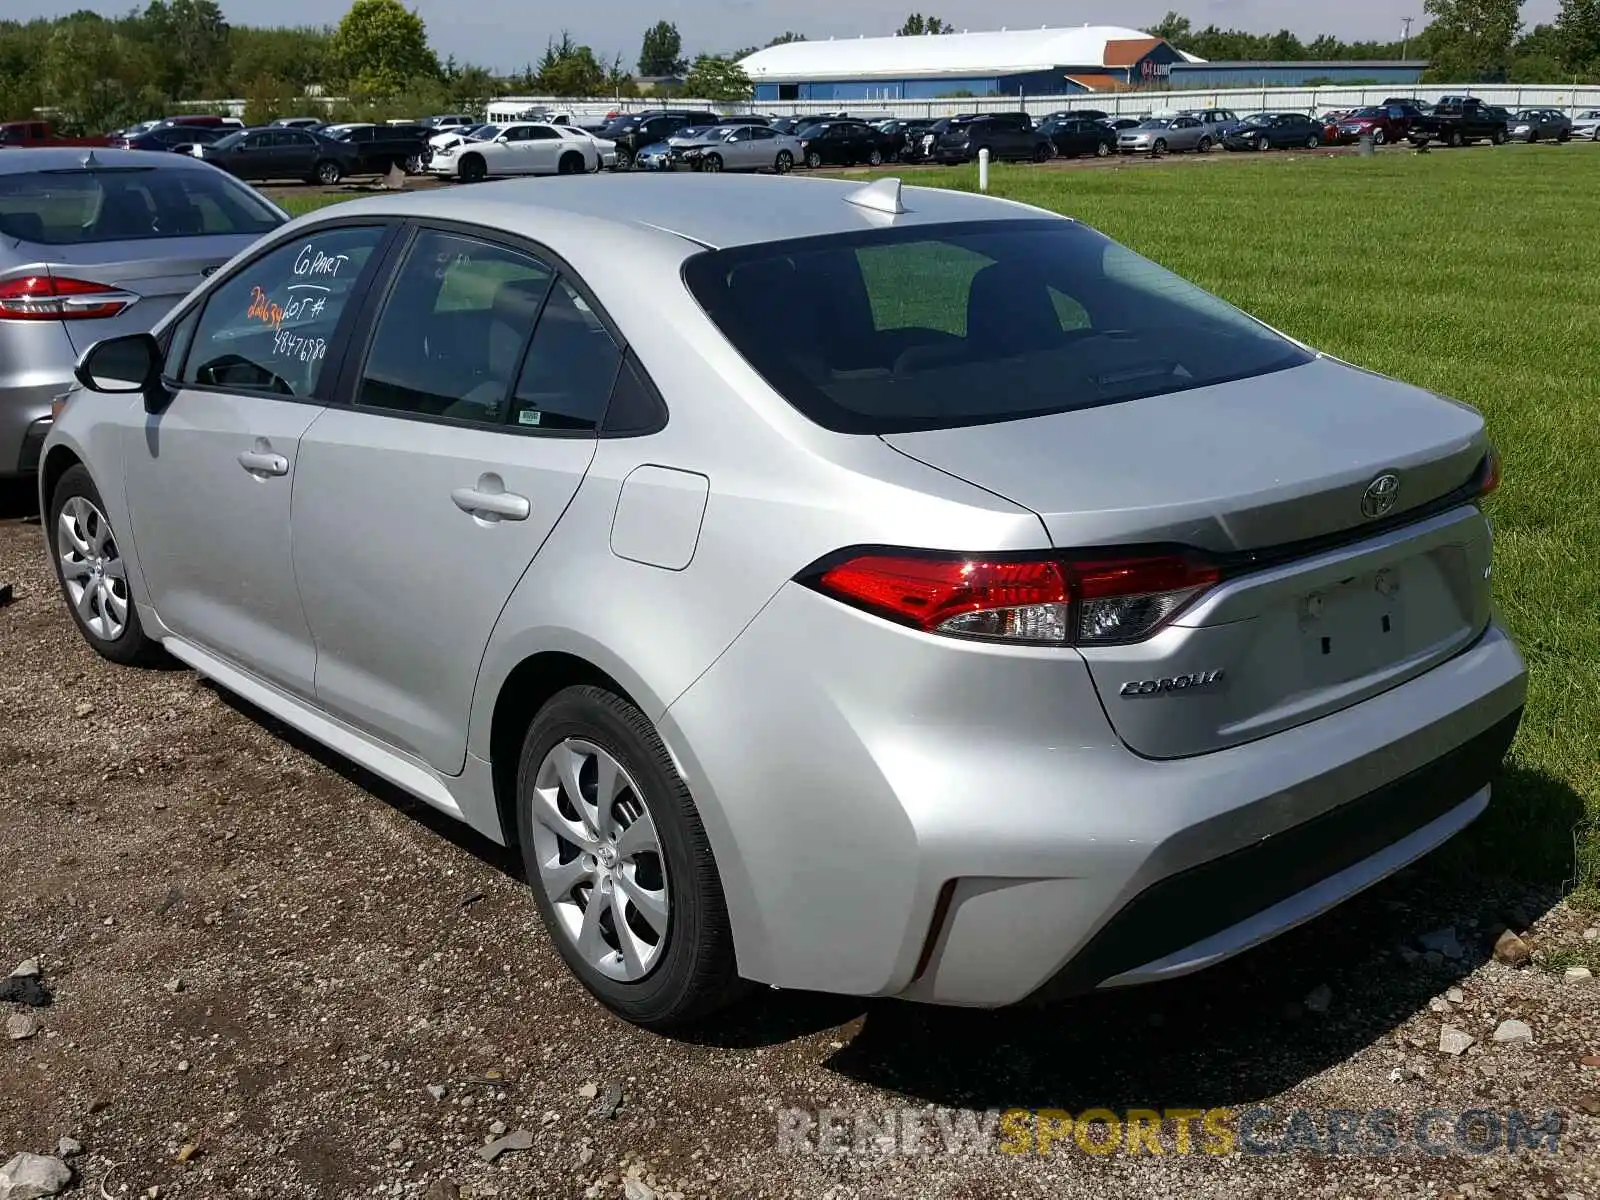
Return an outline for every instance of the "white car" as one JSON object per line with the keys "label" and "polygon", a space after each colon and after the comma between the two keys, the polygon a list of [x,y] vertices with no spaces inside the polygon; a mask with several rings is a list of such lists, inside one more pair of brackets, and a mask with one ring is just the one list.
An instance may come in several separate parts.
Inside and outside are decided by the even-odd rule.
{"label": "white car", "polygon": [[603,155],[591,137],[564,137],[562,127],[543,123],[521,122],[500,125],[477,131],[472,139],[434,152],[427,166],[428,172],[470,182],[504,176],[574,174],[597,171]]}
{"label": "white car", "polygon": [[596,150],[599,156],[599,167],[608,169],[616,167],[616,141],[601,137],[577,126],[557,125],[558,132],[565,138],[584,140],[591,144]]}
{"label": "white car", "polygon": [[1573,119],[1571,130],[1571,138],[1578,140],[1600,141],[1600,109],[1592,109],[1578,113]]}

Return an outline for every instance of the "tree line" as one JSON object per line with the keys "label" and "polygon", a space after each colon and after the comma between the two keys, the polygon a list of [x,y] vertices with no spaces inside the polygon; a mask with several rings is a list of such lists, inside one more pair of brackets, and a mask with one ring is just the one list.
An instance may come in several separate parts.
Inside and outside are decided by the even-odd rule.
{"label": "tree line", "polygon": [[[115,18],[82,11],[56,19],[0,20],[0,119],[18,119],[43,109],[85,132],[100,132],[166,113],[184,101],[243,97],[249,122],[296,114],[360,120],[458,110],[477,111],[497,95],[527,93],[581,97],[625,97],[639,94],[636,77],[656,84],[655,94],[733,101],[750,97],[751,83],[737,63],[760,47],[686,57],[677,27],[664,19],[646,30],[636,60],[581,45],[564,32],[550,38],[538,61],[508,75],[436,55],[422,19],[399,0],[355,0],[336,27],[261,27],[229,24],[215,0],[150,0],[144,7]],[[1433,62],[1431,78],[1449,83],[1600,81],[1600,0],[1563,0],[1555,22],[1523,28],[1519,0],[1424,0],[1429,24],[1407,40],[1346,42],[1327,35],[1304,41],[1287,30],[1267,35],[1194,24],[1173,11],[1149,32],[1207,60],[1283,61],[1424,58]],[[897,32],[904,37],[954,33],[940,17],[911,13]],[[766,45],[806,40],[804,34],[785,30]],[[310,98],[315,93],[343,98],[331,107]]]}
{"label": "tree line", "polygon": [[1562,0],[1556,21],[1526,27],[1521,20],[1522,0],[1424,0],[1423,9],[1430,22],[1412,35],[1385,41],[1344,41],[1326,34],[1305,41],[1286,29],[1263,35],[1209,24],[1200,29],[1178,12],[1170,12],[1148,32],[1209,61],[1326,61],[1424,59],[1431,64],[1424,81],[1450,83],[1541,83],[1600,82],[1600,0]]}

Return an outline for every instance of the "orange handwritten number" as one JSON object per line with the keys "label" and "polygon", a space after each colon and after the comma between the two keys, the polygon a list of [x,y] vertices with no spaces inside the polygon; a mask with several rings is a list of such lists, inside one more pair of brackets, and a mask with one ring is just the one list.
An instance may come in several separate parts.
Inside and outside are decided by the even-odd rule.
{"label": "orange handwritten number", "polygon": [[282,306],[270,301],[261,287],[257,285],[252,287],[251,297],[246,318],[260,320],[272,326],[275,330],[279,328],[284,314]]}

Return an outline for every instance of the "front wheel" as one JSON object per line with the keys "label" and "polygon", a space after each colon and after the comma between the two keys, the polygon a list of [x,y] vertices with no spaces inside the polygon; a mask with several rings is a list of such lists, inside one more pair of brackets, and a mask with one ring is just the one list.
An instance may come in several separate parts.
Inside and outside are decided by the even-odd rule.
{"label": "front wheel", "polygon": [[343,170],[338,162],[331,160],[323,160],[316,165],[314,172],[314,176],[317,182],[324,186],[332,186],[338,184],[343,176]]}
{"label": "front wheel", "polygon": [[635,159],[634,155],[626,149],[619,146],[616,151],[614,170],[625,172],[631,170],[634,165]]}
{"label": "front wheel", "polygon": [[792,170],[794,163],[793,155],[786,149],[777,154],[774,165],[775,172],[780,175],[788,174]]}
{"label": "front wheel", "polygon": [[1210,151],[1212,144],[1210,137],[1202,137],[1196,148],[1198,153],[1205,154]]}
{"label": "front wheel", "polygon": [[820,168],[823,164],[822,156],[818,152],[814,150],[806,154],[805,162],[808,168],[815,169]]}
{"label": "front wheel", "polygon": [[1458,130],[1452,129],[1445,136],[1445,143],[1448,147],[1457,148],[1463,144],[1462,134]]}
{"label": "front wheel", "polygon": [[1167,143],[1165,139],[1157,139],[1152,146],[1152,153],[1157,156],[1164,155],[1167,151]]}
{"label": "front wheel", "polygon": [[85,641],[102,657],[123,665],[151,665],[164,655],[159,644],[145,635],[129,587],[126,566],[104,504],[87,469],[78,463],[64,472],[50,499],[49,526],[56,576],[73,619]]}
{"label": "front wheel", "polygon": [[403,164],[403,169],[406,174],[411,175],[416,175],[421,173],[424,167],[423,159],[421,154],[416,154],[406,158]]}
{"label": "front wheel", "polygon": [[578,685],[558,693],[536,716],[524,739],[517,774],[517,830],[527,878],[552,941],[569,968],[596,998],[622,1017],[646,1028],[664,1029],[694,1021],[729,1003],[742,989],[737,976],[731,928],[712,851],[693,799],[650,721],[632,703],[600,687]]}
{"label": "front wheel", "polygon": [[558,163],[558,174],[565,175],[582,174],[586,172],[585,160],[581,154],[569,152],[561,157]]}
{"label": "front wheel", "polygon": [[1372,138],[1374,146],[1377,147],[1384,145],[1387,139],[1384,131],[1380,128],[1373,131]]}
{"label": "front wheel", "polygon": [[712,173],[722,172],[724,164],[721,156],[714,153],[704,156],[699,163],[699,169]]}
{"label": "front wheel", "polygon": [[1041,143],[1035,146],[1033,153],[1033,161],[1037,164],[1041,164],[1049,160],[1051,156],[1051,147],[1047,144]]}
{"label": "front wheel", "polygon": [[1263,134],[1255,140],[1255,149],[1260,152],[1268,151],[1271,147],[1271,138],[1265,134]]}
{"label": "front wheel", "polygon": [[461,183],[475,183],[480,182],[487,177],[486,165],[482,157],[476,154],[472,154],[464,157],[459,165],[458,172]]}
{"label": "front wheel", "polygon": [[1314,150],[1320,147],[1321,143],[1320,135],[1312,134],[1307,138],[1306,147],[1309,150]]}
{"label": "front wheel", "polygon": [[1095,153],[1096,157],[1108,157],[1112,150],[1112,147],[1103,141],[1096,144]]}
{"label": "front wheel", "polygon": [[872,167],[878,167],[882,165],[884,160],[882,153],[879,149],[874,148],[869,151],[867,158],[868,165]]}
{"label": "front wheel", "polygon": [[1492,144],[1497,146],[1503,144],[1506,139],[1506,134],[1501,130],[1495,130],[1491,132],[1490,139]]}

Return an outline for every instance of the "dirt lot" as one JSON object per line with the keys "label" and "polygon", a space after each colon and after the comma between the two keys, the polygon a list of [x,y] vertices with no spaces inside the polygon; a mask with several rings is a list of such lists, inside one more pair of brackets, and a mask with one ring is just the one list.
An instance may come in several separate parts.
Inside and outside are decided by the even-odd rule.
{"label": "dirt lot", "polygon": [[[0,611],[0,974],[35,956],[55,1003],[42,1009],[0,1004],[15,1038],[0,1039],[0,1162],[19,1150],[53,1155],[63,1134],[82,1142],[72,1196],[253,1197],[860,1197],[1564,1197],[1600,1197],[1600,982],[1562,977],[1561,965],[1598,948],[1583,932],[1595,923],[1533,885],[1485,881],[1436,858],[1321,921],[1197,980],[1038,1012],[974,1014],[768,992],[688,1040],[642,1034],[606,1015],[564,974],[509,857],[224,696],[189,672],[120,670],[94,657],[70,625],[49,571],[41,528],[15,496],[0,526],[0,584],[13,583],[16,601]],[[1048,1154],[947,1153],[948,1124],[962,1113],[1012,1108],[1245,1109],[1266,1105],[1256,1145],[1327,1127],[1329,1109],[1396,1109],[1402,1149],[1390,1156],[1248,1153],[1177,1152],[1176,1122],[1163,1127],[1161,1155],[1092,1154],[1068,1136]],[[778,1110],[832,1108],[880,1120],[891,1108],[926,1130],[921,1152],[780,1153]],[[1454,1140],[1457,1111],[1560,1113],[1557,1149],[1465,1151]],[[1517,969],[1489,957],[1490,937],[1502,919],[1538,938],[1544,962]],[[476,1151],[495,1130],[529,1134],[491,1166]],[[1443,1155],[1419,1153],[1412,1132],[1429,1108]],[[1533,1041],[1497,1043],[1491,1035],[1509,1017],[1528,1023]],[[1439,1050],[1446,1024],[1477,1040],[1459,1057]]]}

